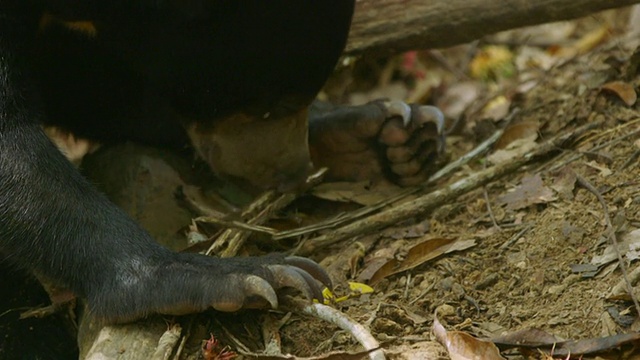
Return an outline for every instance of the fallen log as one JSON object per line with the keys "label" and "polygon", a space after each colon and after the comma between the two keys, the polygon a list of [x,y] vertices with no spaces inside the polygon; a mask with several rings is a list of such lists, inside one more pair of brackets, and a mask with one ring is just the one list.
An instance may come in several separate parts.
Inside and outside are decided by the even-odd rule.
{"label": "fallen log", "polygon": [[351,55],[366,53],[383,55],[418,49],[447,47],[471,41],[493,33],[525,26],[578,18],[603,10],[622,7],[640,3],[640,0],[506,0],[495,1],[473,0],[358,0],[346,52]]}

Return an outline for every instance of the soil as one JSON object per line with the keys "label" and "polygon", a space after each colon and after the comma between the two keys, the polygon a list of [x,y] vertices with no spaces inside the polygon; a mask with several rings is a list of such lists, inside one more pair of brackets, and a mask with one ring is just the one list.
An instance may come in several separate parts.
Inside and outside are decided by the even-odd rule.
{"label": "soil", "polygon": [[[543,46],[514,42],[518,33],[486,39],[483,44],[502,45],[513,57],[506,75],[498,70],[479,77],[468,76],[470,50],[479,51],[478,43],[438,52],[417,52],[418,66],[407,70],[407,56],[381,60],[363,59],[350,69],[338,71],[321,96],[338,102],[359,102],[382,95],[436,103],[449,116],[448,157],[454,161],[502,127],[508,129],[502,137],[503,161],[512,161],[527,144],[536,147],[558,134],[569,133],[586,124],[599,123],[594,129],[546,157],[442,205],[429,214],[419,214],[372,234],[362,234],[311,255],[328,269],[337,285],[336,295],[344,295],[346,282],[361,278],[381,258],[404,259],[411,247],[428,240],[444,238],[460,242],[472,240],[474,245],[462,251],[447,253],[371,285],[375,292],[335,304],[342,311],[369,328],[392,359],[448,359],[446,349],[435,340],[431,330],[435,312],[447,329],[461,331],[486,339],[528,328],[539,328],[562,339],[587,339],[638,331],[637,311],[627,295],[614,299],[609,292],[624,278],[616,256],[608,264],[597,261],[614,239],[624,244],[618,251],[628,272],[637,267],[634,230],[640,228],[640,171],[638,165],[640,150],[640,105],[632,98],[640,84],[635,41],[628,39],[619,19],[626,19],[629,10],[608,13],[576,22],[572,33]],[[167,156],[143,153],[135,163],[126,189],[104,190],[120,204],[126,201],[123,192],[136,202],[123,206],[159,237],[170,238],[171,248],[180,248],[174,234],[183,234],[191,216],[173,195],[176,186],[189,186],[182,175],[192,169],[165,163]],[[322,321],[294,314],[280,329],[282,352],[305,356],[360,349],[350,335]],[[261,328],[286,316],[280,312],[252,312],[243,314],[209,317],[197,332],[204,341],[212,331],[232,348],[237,348],[233,336],[254,352],[262,348]],[[335,202],[308,196],[297,201],[268,226],[290,228],[312,223],[361,207],[351,202]],[[442,180],[427,192],[464,178],[493,165],[497,151],[495,147]],[[153,216],[145,215],[146,208],[164,212],[173,205],[182,220],[168,223],[166,216],[155,222],[163,226],[155,232]],[[608,29],[601,39],[583,48],[574,46],[603,27]],[[533,48],[542,52],[531,58],[538,65],[517,65],[518,58]],[[225,184],[222,193],[233,204],[247,200]],[[104,156],[106,150],[89,160],[111,162],[123,155]],[[245,253],[255,253],[261,242],[246,247]],[[427,81],[436,82],[426,91],[417,91]],[[526,358],[516,350],[509,358]],[[438,74],[424,81],[424,72]],[[158,178],[167,179],[167,186],[158,185]],[[369,192],[382,192],[376,183]],[[540,65],[551,58],[553,65]],[[459,91],[462,84],[472,90]],[[347,190],[348,199],[356,190]]]}
{"label": "soil", "polygon": [[[612,243],[603,205],[605,205],[620,246],[619,252],[630,271],[636,267],[632,232],[640,226],[640,172],[638,168],[640,113],[638,103],[626,104],[623,93],[609,89],[612,82],[624,83],[635,92],[638,88],[637,60],[632,56],[635,46],[614,33],[585,53],[569,57],[545,71],[535,71],[527,77],[522,73],[502,83],[483,84],[483,93],[468,105],[461,124],[455,124],[447,142],[451,160],[458,158],[505,124],[505,116],[492,118],[479,109],[497,99],[507,99],[511,113],[518,108],[509,126],[510,141],[527,137],[517,124],[537,124],[537,145],[561,133],[571,132],[581,125],[597,122],[601,124],[567,148],[558,149],[556,153],[443,205],[430,214],[407,219],[406,223],[341,243],[316,256],[336,276],[346,280],[353,273],[356,279],[382,252],[403,260],[410,248],[428,239],[447,238],[475,241],[475,246],[467,250],[445,255],[375,284],[373,294],[339,304],[339,308],[360,323],[365,323],[387,351],[390,358],[401,359],[448,358],[443,347],[434,341],[431,328],[435,310],[441,309],[440,321],[449,329],[463,331],[482,338],[491,338],[529,328],[541,329],[561,339],[580,340],[638,331],[637,311],[627,296],[615,301],[610,292],[623,278],[616,258],[606,264],[595,261]],[[352,341],[347,335],[321,323],[304,320],[285,326],[282,336],[286,351],[298,355],[310,355],[330,349],[348,348]],[[463,167],[439,186],[464,178],[489,166],[496,149]],[[539,176],[545,189],[541,192],[519,188],[525,178]],[[602,19],[579,22],[584,35],[603,25]],[[431,100],[445,102],[447,90],[440,90]],[[518,91],[530,79],[536,83],[526,92]],[[575,181],[574,174],[592,186],[592,191]],[[525,199],[507,201],[505,195],[515,193]],[[448,50],[455,55],[447,60],[454,64],[460,48]],[[578,271],[579,264],[590,265],[588,272]],[[352,263],[361,256],[362,248],[366,253],[356,267]],[[518,46],[510,48],[515,53],[523,51]],[[381,86],[369,92],[379,95]],[[613,19],[624,15],[608,13]],[[602,204],[595,195],[602,195]]]}

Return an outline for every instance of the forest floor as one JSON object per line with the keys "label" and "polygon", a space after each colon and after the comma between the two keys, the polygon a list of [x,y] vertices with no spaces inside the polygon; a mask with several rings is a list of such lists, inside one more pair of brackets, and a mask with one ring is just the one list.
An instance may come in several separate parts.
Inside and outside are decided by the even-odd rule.
{"label": "forest floor", "polygon": [[[631,9],[605,12],[585,19],[511,31],[450,49],[412,52],[385,59],[345,59],[351,65],[338,70],[320,97],[339,103],[358,104],[381,97],[438,105],[447,116],[447,157],[453,162],[499,131],[504,131],[495,145],[435,183],[377,211],[389,211],[409,201],[420,201],[431,192],[491,168],[515,162],[558,136],[567,135],[571,140],[556,145],[552,150],[488,183],[436,206],[435,210],[418,212],[373,233],[363,232],[330,246],[317,249],[309,256],[326,267],[337,285],[336,296],[346,295],[346,281],[369,284],[375,292],[335,303],[336,307],[369,329],[391,359],[446,359],[459,353],[480,351],[473,344],[447,350],[435,338],[431,329],[436,317],[453,336],[462,333],[493,340],[503,348],[503,342],[552,342],[566,340],[591,340],[569,350],[575,358],[613,357],[621,347],[635,345],[637,338],[627,341],[608,336],[639,331],[638,311],[623,284],[621,291],[613,288],[624,279],[619,258],[629,274],[638,266],[640,235],[640,108],[635,96],[640,85],[639,22],[630,20]],[[194,211],[175,199],[175,188],[182,187],[188,197],[201,191],[192,167],[177,155],[128,145],[100,151],[88,159],[82,169],[115,201],[171,248],[181,250]],[[201,342],[213,334],[236,351],[243,346],[254,353],[265,347],[265,333],[279,333],[281,353],[320,357],[333,351],[360,351],[351,335],[321,320],[274,311],[210,316],[189,331]],[[282,230],[312,224],[382,202],[403,189],[381,184],[327,184],[297,200],[266,225]],[[225,183],[219,190],[226,203],[244,203],[248,198]],[[537,349],[514,348],[503,353],[510,358],[545,358]],[[274,245],[260,238],[249,242],[241,253],[256,254],[255,249]],[[195,233],[216,234],[220,228],[201,225]],[[109,182],[115,177],[127,178],[127,183]],[[507,335],[512,336],[502,342],[495,338]],[[330,235],[334,228],[319,232]],[[561,349],[554,353],[565,358]]]}
{"label": "forest floor", "polygon": [[[375,293],[338,304],[339,308],[358,321],[367,324],[392,359],[448,358],[447,352],[435,341],[432,329],[435,312],[446,328],[490,339],[513,334],[511,341],[543,341],[538,329],[560,340],[587,340],[589,351],[569,350],[575,357],[611,356],[624,346],[616,340],[608,346],[595,345],[612,335],[639,331],[638,313],[624,284],[618,256],[629,273],[637,267],[640,216],[640,108],[636,100],[640,59],[636,52],[640,38],[628,10],[609,12],[577,21],[545,25],[496,35],[476,43],[445,50],[408,53],[384,62],[365,61],[327,87],[328,98],[357,103],[382,96],[418,102],[427,99],[441,108],[449,118],[447,146],[450,159],[455,160],[503,127],[505,131],[498,143],[423,194],[495,166],[513,161],[560,134],[570,134],[588,123],[596,126],[567,145],[482,187],[469,192],[426,213],[417,214],[403,222],[327,249],[314,257],[338,277],[360,281],[376,276],[384,279],[372,285]],[[282,337],[289,353],[308,355],[353,341],[322,322],[298,321],[284,327]],[[451,253],[426,243],[447,238],[467,249]],[[392,270],[375,270],[388,260],[405,265],[408,270],[392,275]],[[543,356],[535,351],[517,349],[510,352],[510,358]],[[357,190],[343,191],[340,195],[357,202],[361,195]],[[449,351],[475,353],[474,347]]]}

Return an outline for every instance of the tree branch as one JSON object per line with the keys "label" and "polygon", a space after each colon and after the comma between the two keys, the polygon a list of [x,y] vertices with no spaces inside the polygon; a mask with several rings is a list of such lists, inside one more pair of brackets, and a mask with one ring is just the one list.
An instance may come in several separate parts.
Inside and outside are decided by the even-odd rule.
{"label": "tree branch", "polygon": [[371,53],[382,54],[389,54],[416,49],[446,47],[475,40],[483,36],[505,30],[526,26],[581,17],[603,10],[640,3],[640,0],[502,0],[498,1],[470,0],[357,0],[356,10],[346,51],[347,54]]}

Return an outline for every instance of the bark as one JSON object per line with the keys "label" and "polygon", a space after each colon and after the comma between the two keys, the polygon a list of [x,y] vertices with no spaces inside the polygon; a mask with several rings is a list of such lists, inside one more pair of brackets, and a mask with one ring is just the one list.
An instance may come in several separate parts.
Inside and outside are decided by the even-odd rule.
{"label": "bark", "polygon": [[357,0],[356,10],[346,51],[347,54],[373,53],[378,54],[391,54],[409,50],[452,46],[478,39],[485,35],[519,27],[582,17],[602,10],[616,8],[640,3],[640,0],[501,0],[497,1],[473,0]]}

